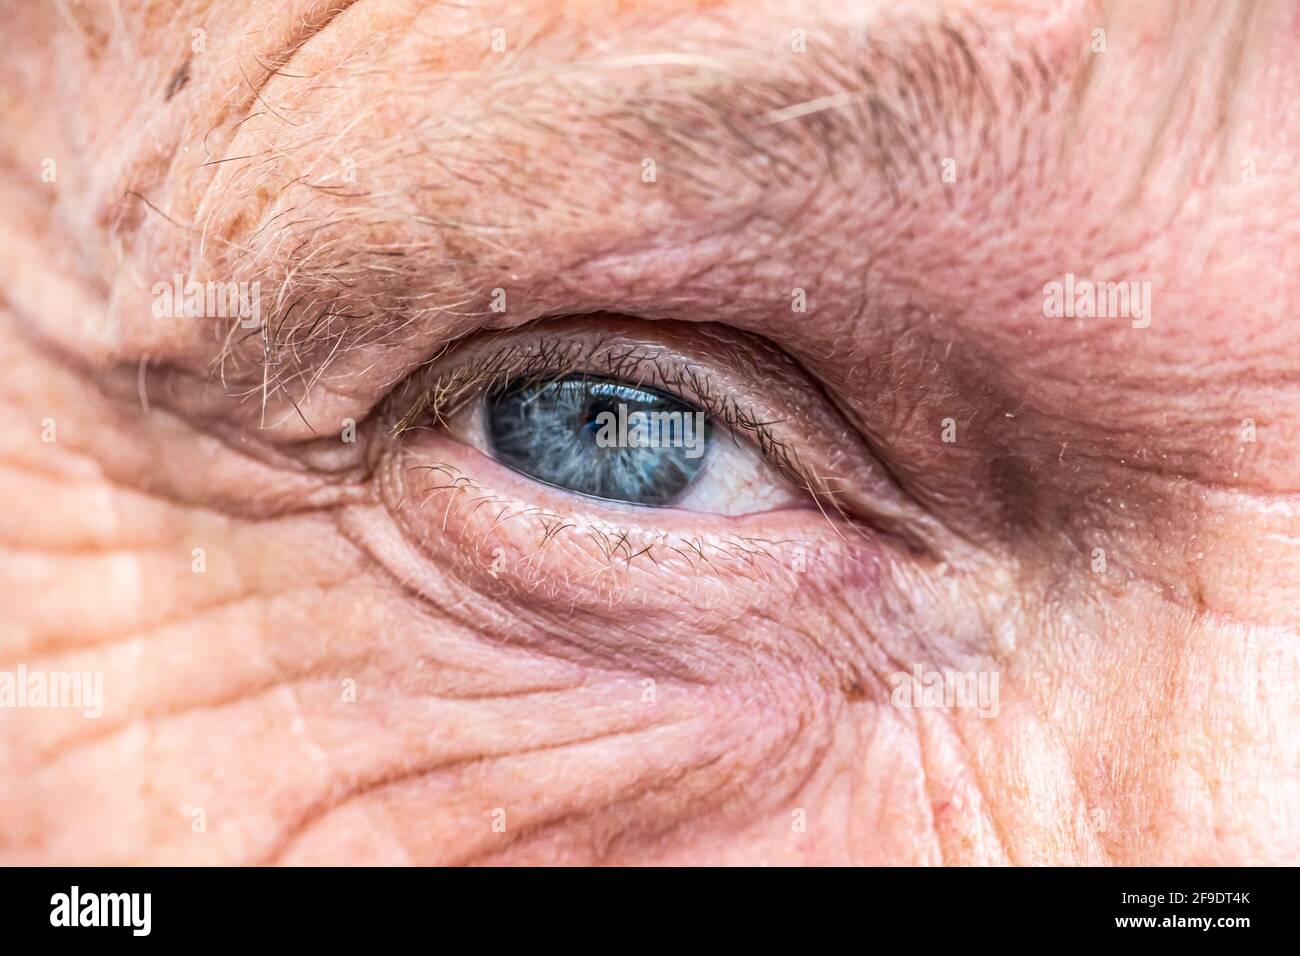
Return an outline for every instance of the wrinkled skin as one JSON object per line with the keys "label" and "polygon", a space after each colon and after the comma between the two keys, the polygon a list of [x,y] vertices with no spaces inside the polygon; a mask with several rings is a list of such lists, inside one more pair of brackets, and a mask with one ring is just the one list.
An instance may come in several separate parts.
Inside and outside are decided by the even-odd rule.
{"label": "wrinkled skin", "polygon": [[[400,0],[9,5],[0,17],[5,125],[1,129],[0,668],[103,673],[103,711],[0,709],[0,861],[7,863],[952,863],[1276,864],[1300,862],[1296,627],[1300,622],[1300,205],[1299,20],[1294,5],[961,3],[830,4],[432,4]],[[453,421],[394,435],[408,382],[454,337],[473,344],[487,331],[628,338],[679,354],[774,421],[809,472],[835,485],[843,512],[823,514],[809,493],[759,459],[737,482],[797,490],[795,502],[737,515],[611,505],[538,484],[489,460]],[[178,274],[261,283],[271,334],[232,332],[230,320],[156,315],[154,284]],[[1151,282],[1150,319],[1046,315],[1044,285],[1066,276]],[[998,676],[997,711],[898,706],[893,675],[918,666]]]}

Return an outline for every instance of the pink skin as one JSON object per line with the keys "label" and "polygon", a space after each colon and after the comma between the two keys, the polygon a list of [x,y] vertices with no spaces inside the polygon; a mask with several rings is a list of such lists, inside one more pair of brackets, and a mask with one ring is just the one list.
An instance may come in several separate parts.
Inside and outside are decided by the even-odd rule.
{"label": "pink skin", "polygon": [[[1298,863],[1297,634],[1300,617],[1300,327],[1294,321],[1300,199],[1295,7],[1138,3],[870,4],[851,21],[832,4],[493,6],[298,3],[125,4],[121,23],[99,10],[0,12],[7,124],[0,131],[0,312],[6,324],[0,466],[0,668],[103,673],[103,716],[58,709],[0,709],[0,863]],[[780,506],[736,515],[603,504],[538,484],[490,460],[465,414],[393,436],[416,379],[473,348],[543,336],[549,342],[632,340],[661,349],[773,427],[806,470],[792,476],[754,456],[716,495],[769,494]],[[156,316],[154,283],[174,276],[262,281],[267,313],[301,298],[264,396],[260,332],[227,346],[228,323]],[[1066,276],[1152,283],[1152,318],[1045,316],[1044,285]],[[997,709],[899,707],[894,675],[917,667],[998,675]],[[925,66],[914,50],[955,24],[980,65]],[[877,146],[883,108],[909,121],[904,142]],[[403,328],[341,343],[331,331],[385,320]],[[824,514],[799,479],[837,491],[844,514]],[[858,59],[880,85],[839,102]],[[329,300],[342,315],[313,337],[309,307]],[[858,137],[818,119],[859,109]]]}

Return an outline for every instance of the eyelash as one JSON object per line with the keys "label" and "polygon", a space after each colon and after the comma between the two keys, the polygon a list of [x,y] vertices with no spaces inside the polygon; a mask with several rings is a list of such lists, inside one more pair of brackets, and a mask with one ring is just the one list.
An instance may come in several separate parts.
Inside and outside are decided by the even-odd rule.
{"label": "eyelash", "polygon": [[664,349],[643,345],[613,344],[602,341],[588,343],[557,338],[503,346],[495,351],[445,368],[445,355],[434,359],[422,375],[417,375],[399,408],[405,408],[390,429],[395,439],[431,420],[441,426],[468,402],[511,384],[548,382],[577,374],[598,375],[640,386],[659,388],[700,408],[734,435],[746,433],[767,462],[811,494],[814,486],[794,450],[771,431],[777,421],[759,421],[730,397],[717,394],[706,371],[666,358]]}
{"label": "eyelash", "polygon": [[[492,391],[520,381],[540,382],[587,374],[657,389],[703,409],[735,442],[744,444],[808,498],[840,538],[887,539],[909,554],[935,556],[960,545],[882,467],[872,448],[860,439],[829,405],[808,400],[809,380],[792,358],[760,339],[738,341],[733,330],[712,331],[707,324],[687,328],[663,325],[666,342],[657,341],[659,328],[628,319],[630,328],[612,333],[592,330],[577,316],[551,327],[541,324],[488,333],[447,345],[395,388],[373,425],[375,462],[401,447],[410,432],[458,431],[459,415]],[[804,441],[812,450],[802,455]]]}

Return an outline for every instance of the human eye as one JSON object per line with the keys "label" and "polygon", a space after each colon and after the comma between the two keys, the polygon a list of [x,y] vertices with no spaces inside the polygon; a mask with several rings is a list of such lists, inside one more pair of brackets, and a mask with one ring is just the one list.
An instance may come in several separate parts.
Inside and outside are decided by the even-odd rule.
{"label": "human eye", "polygon": [[856,430],[849,426],[798,363],[766,341],[722,327],[599,315],[538,321],[516,329],[489,331],[450,347],[395,389],[378,424],[380,488],[396,518],[425,553],[458,566],[528,566],[531,578],[579,577],[587,569],[616,565],[654,574],[674,569],[730,586],[756,567],[789,568],[798,554],[835,549],[853,553],[845,568],[869,566],[882,548],[913,546],[923,526]]}
{"label": "human eye", "polygon": [[640,506],[734,516],[814,504],[815,495],[800,474],[790,437],[777,437],[784,420],[758,421],[741,385],[720,380],[739,373],[716,365],[717,356],[681,341],[671,346],[650,329],[637,336],[606,327],[584,328],[579,322],[553,329],[540,326],[521,335],[491,336],[436,363],[415,387],[415,402],[396,429],[400,433],[441,427],[492,462],[557,491],[582,496],[603,507]]}

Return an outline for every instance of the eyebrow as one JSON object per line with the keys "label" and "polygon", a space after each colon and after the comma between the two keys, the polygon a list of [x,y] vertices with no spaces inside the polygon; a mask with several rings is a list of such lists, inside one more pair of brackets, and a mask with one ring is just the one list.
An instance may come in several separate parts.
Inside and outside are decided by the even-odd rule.
{"label": "eyebrow", "polygon": [[[810,32],[805,51],[776,59],[721,40],[705,51],[673,49],[657,53],[589,58],[524,69],[499,66],[413,80],[414,85],[462,83],[474,88],[473,102],[486,105],[478,115],[428,115],[409,131],[410,148],[372,143],[375,153],[391,157],[375,174],[383,188],[359,191],[293,177],[278,183],[273,203],[246,237],[237,238],[222,273],[272,289],[273,304],[253,334],[232,326],[220,359],[223,373],[276,388],[316,381],[320,363],[363,341],[398,340],[420,308],[355,295],[378,280],[419,290],[422,300],[469,313],[484,297],[461,277],[458,288],[437,288],[438,256],[463,262],[502,246],[494,224],[452,208],[410,218],[413,225],[438,232],[438,250],[374,239],[367,228],[402,216],[383,203],[403,200],[403,188],[431,188],[418,183],[422,170],[435,170],[444,178],[443,195],[490,190],[504,218],[547,200],[537,172],[515,158],[536,156],[540,141],[613,154],[626,149],[656,159],[673,173],[672,201],[683,207],[719,200],[718,170],[740,175],[756,190],[807,189],[866,170],[880,184],[882,202],[902,204],[914,186],[939,180],[944,148],[969,143],[968,183],[989,175],[1003,139],[1025,148],[1027,137],[1017,135],[1061,102],[1065,73],[1082,65],[1070,60],[1051,69],[1039,51],[1001,43],[976,20],[948,15],[936,22],[892,24],[863,36]],[[230,182],[276,183],[279,148],[213,167]],[[286,136],[300,143],[323,140],[330,131],[294,128]],[[280,369],[268,379],[266,365]]]}

